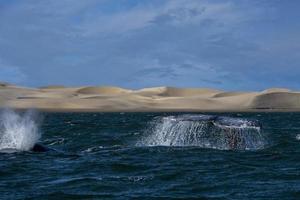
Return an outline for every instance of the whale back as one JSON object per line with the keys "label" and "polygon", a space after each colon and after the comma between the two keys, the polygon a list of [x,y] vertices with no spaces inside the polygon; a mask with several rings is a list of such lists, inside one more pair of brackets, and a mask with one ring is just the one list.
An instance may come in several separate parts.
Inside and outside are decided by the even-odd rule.
{"label": "whale back", "polygon": [[31,150],[31,151],[36,152],[46,152],[51,150],[47,147],[41,144],[37,144],[39,143],[35,144]]}

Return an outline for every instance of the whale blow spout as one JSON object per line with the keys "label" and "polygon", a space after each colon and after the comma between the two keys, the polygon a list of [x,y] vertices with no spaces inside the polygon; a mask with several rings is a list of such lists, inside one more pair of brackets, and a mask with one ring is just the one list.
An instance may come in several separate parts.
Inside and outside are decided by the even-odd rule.
{"label": "whale blow spout", "polygon": [[36,145],[39,140],[41,136],[41,132],[39,130],[39,124],[38,126],[39,117],[36,113],[32,111],[28,111],[24,113],[19,113],[12,110],[5,109],[1,111],[0,116],[0,150],[10,149],[14,149],[17,151],[30,151]]}
{"label": "whale blow spout", "polygon": [[211,148],[223,150],[255,150],[264,148],[267,144],[267,141],[263,132],[261,124],[258,121],[239,118],[209,115],[182,115],[178,116],[172,116],[157,118],[155,119],[153,125],[146,132],[147,135],[137,145],[156,146],[197,146],[205,148]]}

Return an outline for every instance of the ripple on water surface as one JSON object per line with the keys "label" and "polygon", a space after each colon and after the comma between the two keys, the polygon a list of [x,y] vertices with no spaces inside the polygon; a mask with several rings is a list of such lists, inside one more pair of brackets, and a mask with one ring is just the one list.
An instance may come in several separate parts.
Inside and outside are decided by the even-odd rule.
{"label": "ripple on water surface", "polygon": [[[0,198],[5,199],[105,199],[109,199],[174,198],[251,199],[298,199],[300,188],[300,160],[299,156],[300,150],[298,135],[300,131],[300,114],[268,113],[210,114],[212,115],[165,113],[93,113],[67,114],[61,113],[43,114],[44,118],[43,122],[30,114],[7,112],[1,115],[1,138],[0,145],[20,150],[9,154],[1,152],[0,157]],[[36,141],[56,150],[42,153],[28,151]],[[9,138],[8,133],[12,136],[10,140],[2,138]]]}

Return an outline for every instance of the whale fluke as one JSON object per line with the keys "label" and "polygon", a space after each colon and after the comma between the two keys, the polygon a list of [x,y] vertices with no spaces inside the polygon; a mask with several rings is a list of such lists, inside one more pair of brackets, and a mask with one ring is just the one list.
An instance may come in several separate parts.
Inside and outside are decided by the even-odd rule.
{"label": "whale fluke", "polygon": [[265,135],[262,130],[262,126],[259,121],[232,117],[213,115],[189,114],[183,114],[185,115],[161,117],[155,118],[146,132],[147,136],[140,141],[139,141],[137,145],[154,146],[197,146],[205,148],[211,148],[223,150],[256,150],[265,148],[268,144]]}

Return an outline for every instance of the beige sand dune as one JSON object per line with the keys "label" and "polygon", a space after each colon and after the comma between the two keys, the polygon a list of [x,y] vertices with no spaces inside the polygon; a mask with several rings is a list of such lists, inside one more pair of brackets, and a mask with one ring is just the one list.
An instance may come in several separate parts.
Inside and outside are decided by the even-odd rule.
{"label": "beige sand dune", "polygon": [[38,88],[40,89],[62,89],[67,88],[65,86],[61,85],[50,85],[48,86],[44,86]]}
{"label": "beige sand dune", "polygon": [[209,95],[218,93],[221,91],[217,90],[202,88],[180,88],[170,87],[166,87],[164,91],[160,94],[160,96],[173,97],[179,97],[194,96],[198,96],[205,95],[209,94]]}
{"label": "beige sand dune", "polygon": [[8,86],[9,86],[9,84],[5,82],[0,82],[0,88],[4,88]]}
{"label": "beige sand dune", "polygon": [[24,95],[20,95],[16,98],[21,99],[59,99],[70,98],[74,96],[75,95],[71,93],[67,94],[69,93],[58,92],[54,93],[55,92],[49,93],[51,92],[47,93],[43,92],[43,93],[38,92],[36,93],[28,94]]}
{"label": "beige sand dune", "polygon": [[77,90],[77,93],[80,94],[92,94],[109,95],[115,95],[124,94],[130,92],[130,90],[125,89],[117,87],[113,87],[109,86],[105,87],[94,87],[90,86],[92,87],[84,87]]}
{"label": "beige sand dune", "polygon": [[161,93],[165,92],[166,88],[167,87],[154,87],[152,88],[145,88],[138,90],[133,91],[133,93],[138,94],[136,95],[140,95],[142,96],[155,98],[161,94]]}
{"label": "beige sand dune", "polygon": [[212,96],[214,98],[228,97],[237,96],[241,95],[248,94],[247,92],[221,92],[219,93],[218,93]]}
{"label": "beige sand dune", "polygon": [[271,93],[261,94],[256,96],[251,103],[250,107],[254,109],[300,109],[300,93],[288,92],[273,92]]}
{"label": "beige sand dune", "polygon": [[286,88],[271,88],[267,89],[261,92],[263,93],[267,93],[280,92],[291,92],[291,90]]}
{"label": "beige sand dune", "polygon": [[153,96],[172,97],[177,97],[196,96],[201,96],[208,95],[210,96],[218,93],[222,91],[218,90],[217,90],[205,88],[184,88],[166,87],[157,87],[153,88],[147,88],[136,91],[136,93],[137,93],[144,96]]}
{"label": "beige sand dune", "polygon": [[81,111],[104,112],[139,112],[143,111],[147,112],[170,111],[199,111],[206,112],[210,111],[217,112],[235,112],[274,111],[300,111],[300,92],[292,92],[287,89],[277,88],[273,88],[259,92],[229,92],[204,88],[188,88],[160,87],[148,88],[137,90],[130,90],[117,87],[69,87],[53,86],[38,88],[29,88],[16,86],[4,83],[0,88],[0,107],[10,107],[18,109],[23,109],[34,108],[47,111]]}

